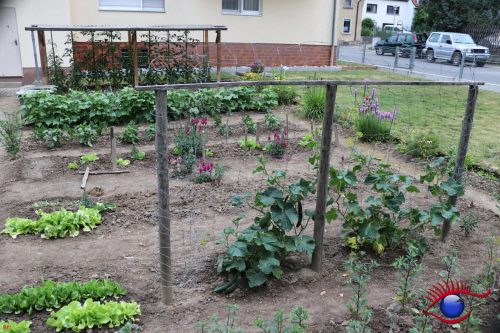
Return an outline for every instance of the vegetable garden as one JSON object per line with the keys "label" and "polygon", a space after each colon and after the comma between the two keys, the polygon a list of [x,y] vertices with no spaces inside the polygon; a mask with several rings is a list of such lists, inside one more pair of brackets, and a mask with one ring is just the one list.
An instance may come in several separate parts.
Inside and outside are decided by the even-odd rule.
{"label": "vegetable garden", "polygon": [[[469,299],[474,314],[453,329],[462,333],[494,328],[498,303],[498,269],[499,223],[497,203],[487,192],[499,191],[496,179],[479,189],[464,154],[433,147],[432,138],[414,136],[405,142],[396,137],[407,124],[404,102],[388,103],[384,83],[329,81],[283,81],[282,72],[270,80],[227,83],[209,83],[195,87],[189,85],[155,86],[156,92],[127,88],[113,92],[33,93],[22,97],[21,115],[2,123],[14,133],[21,120],[25,126],[18,150],[9,150],[1,158],[0,236],[2,269],[0,273],[0,332],[106,331],[118,332],[389,332],[447,332],[450,327],[424,314],[426,290],[439,281],[463,280],[478,293],[491,287],[492,296],[480,301]],[[468,103],[460,104],[461,116],[477,95],[477,86],[470,86]],[[88,176],[85,191],[79,187],[87,167],[96,174]],[[118,141],[112,153],[111,127]],[[341,102],[344,95],[350,94],[350,104]],[[462,128],[457,124],[456,145]],[[389,85],[402,86],[409,83],[394,82]],[[439,83],[434,88],[443,94]]]}

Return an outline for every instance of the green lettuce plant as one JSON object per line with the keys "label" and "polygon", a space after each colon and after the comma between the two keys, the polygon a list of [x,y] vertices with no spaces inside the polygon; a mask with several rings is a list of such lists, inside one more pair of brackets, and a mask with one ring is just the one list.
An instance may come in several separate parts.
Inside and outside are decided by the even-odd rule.
{"label": "green lettuce plant", "polygon": [[24,320],[20,322],[16,322],[11,320],[5,321],[0,320],[0,333],[30,333],[31,331],[30,327],[32,323],[33,322],[29,321]]}

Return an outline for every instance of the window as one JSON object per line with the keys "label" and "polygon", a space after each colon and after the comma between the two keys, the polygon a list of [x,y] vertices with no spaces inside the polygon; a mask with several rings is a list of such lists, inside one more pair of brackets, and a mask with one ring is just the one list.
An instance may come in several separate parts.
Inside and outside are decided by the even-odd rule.
{"label": "window", "polygon": [[398,6],[389,6],[388,4],[387,9],[387,14],[394,15],[399,15],[399,13],[400,7]]}
{"label": "window", "polygon": [[223,14],[249,15],[261,15],[262,11],[262,0],[222,0],[222,10]]}
{"label": "window", "polygon": [[351,19],[344,19],[343,22],[343,28],[342,32],[345,34],[351,34]]}
{"label": "window", "polygon": [[367,13],[377,13],[377,4],[367,4]]}
{"label": "window", "polygon": [[353,8],[352,4],[352,0],[344,0],[344,8]]}
{"label": "window", "polygon": [[165,0],[99,0],[99,10],[129,11],[159,12],[165,12]]}
{"label": "window", "polygon": [[397,36],[391,36],[388,40],[389,43],[395,43],[397,40]]}
{"label": "window", "polygon": [[431,34],[431,35],[428,41],[431,42],[435,43],[438,42],[439,38],[441,35],[438,33],[435,33]]}
{"label": "window", "polygon": [[406,35],[402,34],[398,34],[400,35],[397,35],[397,41],[401,43],[404,43],[406,39]]}
{"label": "window", "polygon": [[414,35],[409,34],[407,35],[406,36],[406,41],[407,43],[411,43],[416,42],[416,37],[415,39]]}
{"label": "window", "polygon": [[442,35],[441,42],[442,43],[444,44],[445,43],[449,40],[450,42],[451,40],[451,36],[449,35]]}

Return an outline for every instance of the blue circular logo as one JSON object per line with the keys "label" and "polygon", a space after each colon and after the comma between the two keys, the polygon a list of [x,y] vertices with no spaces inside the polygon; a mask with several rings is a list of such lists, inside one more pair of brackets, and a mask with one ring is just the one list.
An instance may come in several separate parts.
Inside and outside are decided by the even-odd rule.
{"label": "blue circular logo", "polygon": [[441,311],[446,317],[451,318],[456,318],[460,316],[463,312],[465,307],[465,303],[459,295],[456,295],[452,294],[454,295],[449,295],[444,298],[440,301],[440,309]]}

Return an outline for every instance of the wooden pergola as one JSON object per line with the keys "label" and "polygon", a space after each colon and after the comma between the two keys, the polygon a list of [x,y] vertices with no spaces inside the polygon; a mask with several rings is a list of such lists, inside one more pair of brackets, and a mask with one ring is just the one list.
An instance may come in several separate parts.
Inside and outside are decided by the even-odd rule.
{"label": "wooden pergola", "polygon": [[72,33],[75,32],[100,32],[104,31],[123,32],[127,32],[128,36],[128,40],[131,44],[133,49],[134,82],[137,87],[139,82],[137,42],[137,32],[142,31],[161,31],[165,32],[176,31],[183,31],[187,33],[191,31],[203,31],[203,54],[208,60],[209,54],[209,31],[216,31],[216,78],[219,83],[221,76],[221,31],[227,31],[227,26],[209,25],[33,25],[24,28],[27,31],[31,31],[33,44],[33,49],[37,76],[37,80],[40,80],[39,68],[36,53],[36,47],[34,33],[36,30],[38,41],[38,49],[40,56],[41,78],[44,83],[48,83],[48,61],[46,45],[45,32],[51,32],[55,31]]}

